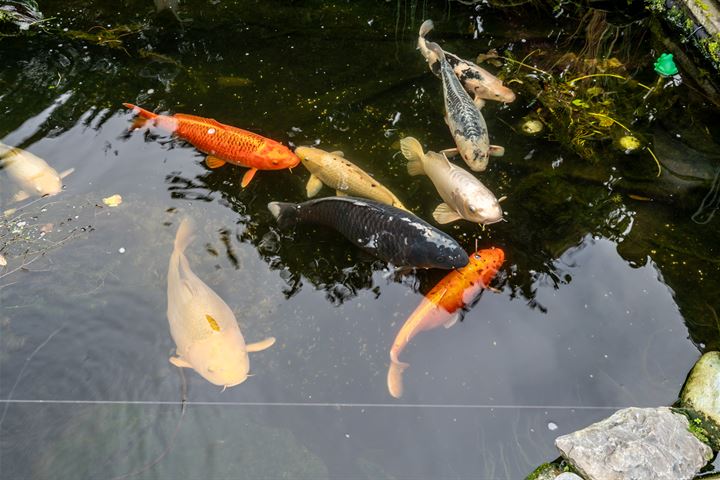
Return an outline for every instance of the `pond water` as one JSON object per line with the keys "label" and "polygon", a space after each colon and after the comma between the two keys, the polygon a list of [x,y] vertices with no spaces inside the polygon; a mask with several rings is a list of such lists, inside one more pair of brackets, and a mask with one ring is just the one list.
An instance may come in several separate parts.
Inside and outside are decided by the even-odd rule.
{"label": "pond water", "polygon": [[[260,171],[246,189],[239,188],[244,169],[230,166],[209,170],[198,150],[156,129],[127,132],[133,118],[123,101],[166,113],[193,113],[256,132],[294,146],[316,144],[325,150],[340,150],[387,185],[411,210],[432,223],[431,213],[440,201],[427,177],[410,177],[398,149],[400,138],[411,134],[435,151],[453,144],[442,116],[442,88],[414,47],[421,18],[435,19],[433,38],[462,56],[546,38],[562,20],[549,14],[540,27],[535,12],[514,13],[451,3],[194,2],[181,8],[182,27],[169,16],[157,18],[151,2],[43,2],[47,32],[0,39],[0,141],[29,150],[59,171],[74,168],[59,195],[13,204],[15,185],[0,171],[0,200],[3,210],[25,205],[0,223],[0,251],[9,263],[0,269],[0,470],[5,478],[219,478],[516,479],[557,456],[553,439],[604,418],[621,407],[671,405],[700,352],[720,346],[718,217],[702,225],[690,219],[710,183],[693,196],[647,200],[617,187],[629,158],[620,152],[593,166],[545,137],[526,138],[510,128],[532,109],[532,99],[522,95],[511,105],[489,103],[483,110],[493,142],[507,149],[480,178],[503,202],[507,221],[481,229],[466,222],[443,226],[467,251],[494,246],[504,249],[506,260],[492,286],[456,326],[418,334],[401,355],[409,365],[402,399],[391,398],[386,387],[389,348],[402,323],[445,272],[436,270],[399,274],[359,251],[332,230],[308,227],[280,232],[266,206],[269,201],[304,201],[307,170]],[[181,372],[167,361],[175,351],[166,316],[167,264],[181,217],[193,217],[197,236],[186,252],[193,271],[231,306],[248,342],[276,336],[275,346],[250,356],[252,378],[223,392],[191,370]],[[689,150],[680,143],[689,127],[665,119],[656,126],[656,155],[665,163]],[[718,160],[717,144],[703,145],[701,155]],[[124,203],[111,209],[101,199],[120,193]],[[88,31],[99,37],[92,41],[72,33]]]}

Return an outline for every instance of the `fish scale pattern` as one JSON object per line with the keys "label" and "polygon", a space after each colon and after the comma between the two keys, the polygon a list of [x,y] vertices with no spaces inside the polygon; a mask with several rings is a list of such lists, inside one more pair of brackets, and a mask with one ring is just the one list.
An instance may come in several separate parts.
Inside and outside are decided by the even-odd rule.
{"label": "fish scale pattern", "polygon": [[448,62],[442,62],[441,67],[446,103],[446,109],[451,121],[457,128],[459,134],[468,139],[481,139],[483,135],[487,136],[487,130],[484,119],[475,105],[465,92],[462,86],[452,70]]}
{"label": "fish scale pattern", "polygon": [[182,121],[177,132],[181,137],[190,138],[194,146],[207,153],[221,152],[237,157],[257,152],[263,146],[265,142],[263,138],[253,133],[232,127],[194,121]]}

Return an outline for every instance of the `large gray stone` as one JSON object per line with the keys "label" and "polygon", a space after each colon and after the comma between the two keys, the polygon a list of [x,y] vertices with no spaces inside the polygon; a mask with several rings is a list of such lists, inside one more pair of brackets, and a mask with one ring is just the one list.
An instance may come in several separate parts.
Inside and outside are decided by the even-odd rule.
{"label": "large gray stone", "polygon": [[682,405],[703,414],[717,425],[720,426],[720,352],[715,351],[706,353],[701,357],[693,368],[690,374],[681,394],[681,399]]}
{"label": "large gray stone", "polygon": [[654,408],[630,408],[621,410],[604,420],[579,431],[556,438],[555,444],[565,458],[588,480],[690,480],[713,457],[712,450],[688,431],[689,423],[685,416],[671,412],[668,407]]}

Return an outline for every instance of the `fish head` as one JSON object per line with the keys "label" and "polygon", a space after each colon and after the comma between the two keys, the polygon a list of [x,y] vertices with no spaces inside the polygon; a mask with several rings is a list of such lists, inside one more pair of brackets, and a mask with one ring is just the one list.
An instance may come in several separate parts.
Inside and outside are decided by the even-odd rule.
{"label": "fish head", "polygon": [[478,250],[471,255],[469,261],[469,267],[471,271],[480,276],[484,286],[488,285],[497,273],[505,259],[505,255],[503,250],[497,247],[490,248]]}
{"label": "fish head", "polygon": [[34,193],[40,196],[59,194],[62,189],[62,181],[58,173],[50,167],[49,167],[39,175],[34,177],[31,182],[34,189]]}
{"label": "fish head", "polygon": [[262,169],[273,170],[277,170],[296,167],[300,162],[299,157],[287,147],[279,143],[273,142],[273,143],[265,146],[259,154],[265,160],[265,164]]}
{"label": "fish head", "polygon": [[425,241],[413,243],[410,248],[411,254],[414,259],[414,266],[422,268],[437,268],[449,270],[463,267],[468,264],[469,259],[467,254],[452,238],[438,235],[427,238]]}
{"label": "fish head", "polygon": [[474,88],[474,95],[479,98],[506,103],[512,103],[516,98],[515,93],[510,89],[502,84],[500,80],[496,79],[488,85],[489,84],[483,84]]}
{"label": "fish head", "polygon": [[249,357],[243,343],[238,343],[235,337],[224,335],[218,335],[205,341],[196,343],[189,351],[187,355],[188,361],[199,374],[213,384],[225,387],[231,387],[242,383],[247,379],[249,371]]}
{"label": "fish head", "polygon": [[295,154],[306,168],[312,173],[321,170],[324,166],[324,159],[329,153],[317,148],[311,147],[300,146],[295,149]]}
{"label": "fish head", "polygon": [[484,225],[495,223],[501,221],[503,217],[503,211],[497,199],[492,195],[490,199],[486,196],[476,195],[467,202],[463,207],[463,217],[474,222]]}

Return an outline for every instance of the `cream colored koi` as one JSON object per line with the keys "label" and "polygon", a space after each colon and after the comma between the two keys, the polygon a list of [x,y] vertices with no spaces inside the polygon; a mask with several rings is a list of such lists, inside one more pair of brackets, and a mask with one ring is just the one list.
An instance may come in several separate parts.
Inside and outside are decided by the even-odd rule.
{"label": "cream colored koi", "polygon": [[444,155],[432,151],[424,152],[419,141],[412,137],[405,137],[400,141],[402,154],[408,159],[408,172],[412,175],[427,175],[431,180],[445,203],[441,203],[432,214],[437,222],[443,224],[462,219],[483,225],[497,222],[503,219],[503,212],[495,195],[473,175],[465,170],[449,162]]}
{"label": "cream colored koi", "polygon": [[335,190],[338,196],[347,195],[369,198],[404,210],[408,210],[393,193],[356,165],[345,158],[342,152],[329,152],[313,147],[297,147],[294,152],[300,159],[302,163],[311,173],[306,189],[308,197],[313,197],[318,193],[324,184]]}
{"label": "cream colored koi", "polygon": [[0,142],[0,165],[19,186],[20,190],[14,197],[14,201],[21,201],[33,196],[55,195],[62,191],[62,179],[73,172],[73,168],[59,174],[42,159],[27,151],[17,148],[11,147]]}
{"label": "cream colored koi", "polygon": [[177,367],[191,368],[212,383],[226,388],[240,384],[248,378],[249,366],[248,352],[257,352],[270,347],[275,343],[275,339],[270,337],[258,343],[246,344],[235,317],[228,305],[209,287],[192,272],[184,252],[186,248],[192,240],[192,226],[190,220],[186,218],[181,223],[176,235],[174,247],[169,263],[167,292],[168,300],[167,314],[172,337],[176,344],[176,356],[170,358],[170,362]]}

